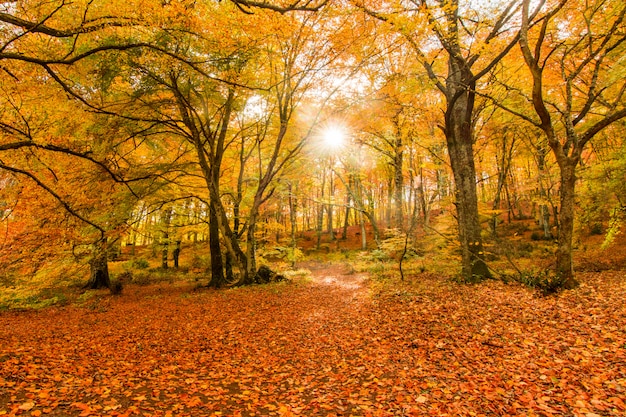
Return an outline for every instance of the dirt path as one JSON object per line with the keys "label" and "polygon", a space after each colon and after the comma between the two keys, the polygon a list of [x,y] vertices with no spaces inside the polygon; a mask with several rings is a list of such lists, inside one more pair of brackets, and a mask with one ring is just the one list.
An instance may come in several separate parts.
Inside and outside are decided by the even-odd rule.
{"label": "dirt path", "polygon": [[168,286],[128,287],[120,297],[99,294],[80,304],[37,311],[0,313],[0,415],[43,416],[441,416],[500,415],[626,416],[626,286],[621,273],[587,276],[581,289],[551,298],[539,298],[525,288],[493,282],[475,286],[460,286],[432,276],[422,276],[412,285],[398,284],[389,291],[373,291],[363,275],[352,273],[346,266],[309,264],[313,279],[309,282],[294,282],[217,291]]}
{"label": "dirt path", "polygon": [[347,291],[345,292],[354,292],[355,294],[364,289],[365,282],[368,277],[366,273],[355,273],[351,265],[347,264],[330,264],[310,262],[300,264],[300,267],[307,269],[311,272],[313,282],[319,285],[325,285],[334,286]]}

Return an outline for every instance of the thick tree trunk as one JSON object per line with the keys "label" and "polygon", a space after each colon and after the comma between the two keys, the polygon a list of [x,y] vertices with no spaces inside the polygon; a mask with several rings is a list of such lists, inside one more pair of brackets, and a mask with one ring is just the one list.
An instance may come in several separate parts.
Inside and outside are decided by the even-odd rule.
{"label": "thick tree trunk", "polygon": [[85,288],[91,289],[110,288],[111,286],[108,268],[108,259],[107,250],[108,250],[106,238],[94,244],[94,253],[92,258],[89,262],[90,266],[90,278]]}
{"label": "thick tree trunk", "polygon": [[473,147],[472,119],[474,104],[474,85],[466,85],[472,76],[464,66],[451,58],[449,66],[448,86],[449,92],[447,96],[448,104],[445,120],[445,131],[450,160],[455,182],[455,191],[459,239],[462,255],[462,278],[469,282],[479,281],[486,278],[491,278],[491,274],[483,259],[484,255],[478,209],[476,178]]}
{"label": "thick tree trunk", "polygon": [[556,272],[561,281],[563,288],[569,289],[577,287],[578,283],[574,276],[572,255],[574,219],[575,185],[576,181],[575,172],[575,164],[567,162],[561,164],[560,189],[560,200],[561,208],[559,217],[558,246],[556,256]]}

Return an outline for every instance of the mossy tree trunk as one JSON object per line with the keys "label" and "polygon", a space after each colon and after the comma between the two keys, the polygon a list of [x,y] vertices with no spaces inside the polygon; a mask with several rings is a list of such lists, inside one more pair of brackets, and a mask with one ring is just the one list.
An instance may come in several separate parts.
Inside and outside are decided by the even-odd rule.
{"label": "mossy tree trunk", "polygon": [[91,289],[110,288],[111,285],[108,267],[108,246],[106,237],[101,239],[93,245],[93,255],[89,262],[90,268],[90,278],[85,288]]}

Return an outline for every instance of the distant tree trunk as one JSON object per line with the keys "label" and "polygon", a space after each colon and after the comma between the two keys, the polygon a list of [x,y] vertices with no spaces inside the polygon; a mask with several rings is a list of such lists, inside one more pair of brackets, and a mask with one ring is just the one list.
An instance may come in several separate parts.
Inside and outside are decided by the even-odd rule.
{"label": "distant tree trunk", "polygon": [[323,201],[324,197],[325,175],[322,182],[322,186],[320,198],[321,201],[317,203],[317,210],[316,231],[316,235],[317,239],[316,244],[316,249],[320,249],[322,233],[323,231],[324,205]]}
{"label": "distant tree trunk", "polygon": [[[508,174],[510,170],[513,154],[515,142],[515,137],[512,137],[511,143],[509,148],[507,137],[508,138],[506,128],[502,137],[501,152],[502,152],[499,158],[497,158],[498,166],[497,185],[492,207],[493,211],[500,210],[502,191],[505,185]],[[497,235],[498,214],[495,213],[492,215],[491,226],[493,236]]]}
{"label": "distant tree trunk", "polygon": [[220,244],[220,233],[217,215],[214,208],[212,206],[209,212],[209,247],[211,262],[211,278],[208,285],[209,287],[218,288],[224,285],[225,280],[224,277],[224,267],[222,257],[222,252]]}
{"label": "distant tree trunk", "polygon": [[291,181],[288,184],[289,200],[288,198],[289,208],[290,227],[291,231],[290,234],[291,240],[292,258],[291,263],[291,267],[294,268],[296,267],[296,258],[297,240],[296,242],[297,224],[296,202],[293,195],[293,191]]}
{"label": "distant tree trunk", "polygon": [[171,218],[172,213],[170,209],[167,209],[163,212],[162,217],[163,228],[162,237],[162,268],[167,270],[168,266],[169,239],[169,229]]}
{"label": "distant tree trunk", "polygon": [[[347,240],[347,231],[349,224],[351,197],[350,189],[353,186],[352,175],[348,175],[348,183],[346,192],[345,215],[342,236],[342,240]],[[356,219],[355,222],[356,224]]]}
{"label": "distant tree trunk", "polygon": [[367,248],[367,240],[366,231],[363,212],[359,211],[359,219],[361,234],[361,246],[362,250],[366,250]]}
{"label": "distant tree trunk", "polygon": [[430,226],[430,218],[432,205],[438,195],[438,191],[433,192],[427,199],[426,191],[424,187],[424,182],[423,167],[418,168],[419,174],[419,184],[414,192],[413,214],[416,218],[411,220],[415,222],[419,212],[421,214],[422,226],[427,230]]}
{"label": "distant tree trunk", "polygon": [[251,213],[248,218],[249,225],[247,230],[246,253],[247,261],[246,266],[245,277],[242,283],[245,284],[250,284],[257,270],[256,265],[256,241],[255,237],[256,227],[256,214]]}
{"label": "distant tree trunk", "polygon": [[396,135],[395,151],[393,164],[394,170],[394,193],[395,215],[395,227],[403,231],[404,223],[403,207],[404,201],[403,190],[404,186],[403,163],[403,149],[402,138],[399,131]]}
{"label": "distant tree trunk", "polygon": [[[385,213],[384,224],[388,227],[392,227],[392,211],[394,191],[393,188],[393,175],[389,178],[387,182],[387,199],[386,197],[387,202],[385,208],[384,215]],[[382,219],[382,215],[380,218]]]}
{"label": "distant tree trunk", "polygon": [[346,197],[346,203],[344,219],[342,235],[342,240],[347,240],[347,230],[349,225],[350,209],[350,198],[349,193]]}
{"label": "distant tree trunk", "polygon": [[539,213],[540,225],[542,226],[544,233],[544,237],[547,239],[552,239],[552,234],[550,228],[550,211],[548,205],[548,193],[546,189],[545,180],[547,176],[546,169],[546,157],[547,149],[542,146],[538,146],[537,149],[538,153],[537,158],[537,162],[539,174]]}
{"label": "distant tree trunk", "polygon": [[178,240],[176,241],[176,245],[173,251],[173,256],[174,266],[175,268],[179,268],[179,258],[181,250],[181,242],[182,241]]}
{"label": "distant tree trunk", "polygon": [[90,268],[90,278],[85,288],[91,289],[110,288],[111,286],[108,268],[108,250],[107,239],[105,237],[93,245],[93,256],[89,262]]}
{"label": "distant tree trunk", "polygon": [[331,241],[335,241],[333,212],[334,196],[335,188],[332,167],[329,173],[329,203],[327,206],[327,228]]}

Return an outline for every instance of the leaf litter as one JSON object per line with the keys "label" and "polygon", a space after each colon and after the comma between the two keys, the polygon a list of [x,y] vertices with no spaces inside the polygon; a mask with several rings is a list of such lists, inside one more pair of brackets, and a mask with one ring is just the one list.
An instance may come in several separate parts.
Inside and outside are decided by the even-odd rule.
{"label": "leaf litter", "polygon": [[551,297],[540,297],[524,287],[494,282],[465,287],[425,273],[408,282],[380,284],[336,266],[312,268],[313,282],[297,282],[218,291],[167,286],[129,287],[121,297],[100,296],[86,304],[23,312],[9,311],[0,313],[0,415],[15,416],[418,416],[626,416],[626,281],[622,272],[586,273],[581,288]]}

